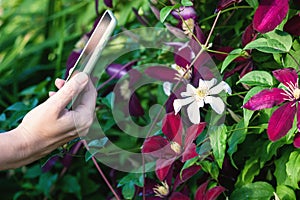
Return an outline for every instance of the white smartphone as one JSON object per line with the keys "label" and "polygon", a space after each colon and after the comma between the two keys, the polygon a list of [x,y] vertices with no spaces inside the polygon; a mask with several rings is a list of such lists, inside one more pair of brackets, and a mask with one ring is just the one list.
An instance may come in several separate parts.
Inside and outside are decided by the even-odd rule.
{"label": "white smartphone", "polygon": [[[73,68],[70,69],[69,74],[66,80],[66,82],[70,80],[72,76],[76,74],[76,72],[84,72],[88,74],[88,75],[92,75],[95,65],[97,61],[108,41],[115,27],[116,27],[117,21],[112,12],[108,10],[102,15],[102,16],[88,41],[82,51]],[[78,98],[78,96],[77,96],[72,99],[72,100],[67,107],[69,110],[72,107]]]}
{"label": "white smartphone", "polygon": [[93,71],[94,68],[97,61],[108,41],[115,27],[116,27],[117,21],[113,14],[110,10],[107,10],[102,16],[88,41],[82,51],[73,68],[70,69],[69,74],[66,80],[67,81],[70,79],[75,71],[84,72],[90,75]]}

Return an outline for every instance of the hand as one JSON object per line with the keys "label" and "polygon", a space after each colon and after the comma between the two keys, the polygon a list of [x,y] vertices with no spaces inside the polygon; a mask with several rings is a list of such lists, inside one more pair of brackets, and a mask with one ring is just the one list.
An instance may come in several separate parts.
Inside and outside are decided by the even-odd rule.
{"label": "hand", "polygon": [[[47,100],[29,112],[24,118],[22,122],[11,134],[16,141],[11,141],[11,143],[15,143],[18,155],[15,155],[14,162],[15,164],[17,159],[18,166],[27,164],[42,157],[71,140],[79,136],[78,134],[86,134],[93,121],[96,98],[97,93],[91,81],[85,73],[79,73],[65,83],[63,80],[58,79],[54,82],[59,89],[56,93],[52,92]],[[76,104],[72,110],[67,110],[66,106],[71,102],[72,98],[77,97]]]}

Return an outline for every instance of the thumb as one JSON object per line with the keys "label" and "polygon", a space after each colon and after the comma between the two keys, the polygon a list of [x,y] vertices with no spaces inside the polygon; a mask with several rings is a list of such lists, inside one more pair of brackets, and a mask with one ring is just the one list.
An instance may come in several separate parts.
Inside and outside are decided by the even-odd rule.
{"label": "thumb", "polygon": [[58,113],[65,109],[66,107],[71,101],[74,98],[84,89],[88,82],[88,78],[87,74],[83,73],[84,72],[80,72],[73,77],[67,82],[64,85],[61,89],[57,91],[55,95],[51,96],[48,100],[50,104],[54,105],[55,110],[54,111]]}

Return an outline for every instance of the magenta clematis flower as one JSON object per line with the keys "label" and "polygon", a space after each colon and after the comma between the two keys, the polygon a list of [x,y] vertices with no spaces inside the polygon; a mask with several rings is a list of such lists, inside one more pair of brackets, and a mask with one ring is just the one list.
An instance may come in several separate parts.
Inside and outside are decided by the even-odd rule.
{"label": "magenta clematis flower", "polygon": [[200,123],[196,125],[193,125],[187,128],[185,132],[183,130],[183,124],[179,115],[175,115],[174,113],[168,113],[163,120],[162,131],[166,137],[158,136],[153,136],[146,139],[143,146],[142,151],[145,155],[149,155],[153,157],[158,158],[156,162],[156,174],[159,180],[163,181],[167,175],[172,165],[177,158],[181,157],[182,162],[198,156],[196,150],[196,146],[193,142],[197,137],[204,129],[206,124],[204,123]]}
{"label": "magenta clematis flower", "polygon": [[213,200],[217,199],[220,194],[225,191],[225,188],[221,186],[216,186],[208,190],[207,189],[207,185],[208,187],[209,180],[207,181],[198,187],[197,192],[196,190],[195,200]]}
{"label": "magenta clematis flower", "polygon": [[289,8],[289,4],[288,0],[261,0],[257,9],[254,15],[253,21],[253,25],[254,29],[261,33],[265,33],[274,30],[283,20],[286,16],[288,12]]}
{"label": "magenta clematis flower", "polygon": [[[281,138],[286,135],[288,131],[292,128],[295,115],[297,114],[297,118],[298,122],[297,125],[300,130],[300,108],[298,103],[300,99],[300,91],[298,83],[298,76],[295,69],[291,68],[286,68],[273,71],[273,74],[277,80],[284,84],[285,90],[280,88],[266,89],[255,95],[251,98],[249,100],[243,107],[250,110],[259,110],[267,108],[271,108],[278,105],[283,104],[275,111],[270,118],[267,131],[268,136],[271,141],[275,141]],[[296,143],[295,146],[300,146],[300,142],[297,135],[295,139]]]}
{"label": "magenta clematis flower", "polygon": [[[183,187],[178,187],[185,183],[192,177],[196,174],[201,170],[201,167],[197,165],[194,165],[185,169],[180,173],[182,166],[183,165],[177,162],[172,167],[164,181],[161,181],[158,185],[156,181],[152,179],[146,178],[145,183],[145,187],[144,185],[146,192],[147,200],[158,200],[162,199],[177,200],[190,200],[189,196],[188,198],[190,192],[188,188],[186,186],[188,185],[183,185]],[[142,196],[141,192],[139,192],[140,196]],[[139,188],[140,191],[143,189]],[[176,165],[179,164],[181,165]]]}

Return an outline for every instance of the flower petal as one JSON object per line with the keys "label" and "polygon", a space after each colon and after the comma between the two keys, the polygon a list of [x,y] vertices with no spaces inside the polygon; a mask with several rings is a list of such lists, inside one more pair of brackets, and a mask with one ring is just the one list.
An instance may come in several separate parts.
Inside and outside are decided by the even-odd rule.
{"label": "flower petal", "polygon": [[229,94],[231,94],[231,92],[232,92],[230,87],[226,82],[222,81],[219,83],[219,84],[209,90],[209,94],[213,95],[218,94],[222,91],[223,91],[223,90]]}
{"label": "flower petal", "polygon": [[221,186],[216,186],[210,189],[206,192],[206,198],[209,200],[213,200],[217,199],[217,198],[221,193],[225,191],[225,188]]}
{"label": "flower petal", "polygon": [[199,107],[196,101],[192,102],[188,107],[187,110],[188,116],[190,120],[193,124],[199,124],[200,122],[200,112]]}
{"label": "flower petal", "polygon": [[112,0],[104,0],[104,4],[108,7],[113,8],[113,4]]}
{"label": "flower petal", "polygon": [[144,73],[152,78],[163,81],[167,81],[172,83],[177,82],[174,78],[176,77],[177,71],[169,67],[159,66],[153,66],[151,67],[147,67],[149,68],[145,69]]}
{"label": "flower petal", "polygon": [[284,102],[286,97],[286,96],[282,95],[286,92],[282,89],[278,88],[275,88],[271,89],[266,89],[260,92],[249,99],[248,102],[242,107],[251,110],[259,110],[267,108],[271,108]]}
{"label": "flower petal", "polygon": [[176,53],[174,57],[175,63],[179,66],[185,68],[186,68],[186,66],[190,64],[192,59],[193,59],[194,55],[194,54],[189,46],[182,48],[177,52]]}
{"label": "flower petal", "polygon": [[294,140],[293,144],[295,146],[293,147],[300,148],[300,133],[299,132],[295,135]]}
{"label": "flower petal", "polygon": [[209,181],[209,180],[205,182],[199,186],[196,192],[195,196],[195,200],[202,200],[206,199],[206,194],[205,196],[206,192],[206,189],[208,185]]}
{"label": "flower petal", "polygon": [[259,5],[254,15],[253,21],[253,25],[254,29],[261,33],[265,33],[274,30],[282,21],[286,16],[289,8],[289,5],[288,0],[261,0]]}
{"label": "flower petal", "polygon": [[189,200],[191,199],[187,196],[179,192],[173,192],[170,198],[168,199],[171,200]]}
{"label": "flower petal", "polygon": [[239,3],[243,0],[220,0],[218,3],[218,5],[216,11],[217,12],[218,12],[226,8],[235,3]]}
{"label": "flower petal", "polygon": [[[164,156],[166,151],[165,150],[171,148],[168,146],[170,146],[168,141],[164,138],[160,136],[154,136],[147,138],[144,142],[142,149],[142,153],[145,153],[153,156],[156,157],[160,158]],[[170,153],[172,150],[170,149]]]}
{"label": "flower petal", "polygon": [[184,146],[191,144],[198,136],[200,134],[201,134],[204,129],[206,125],[206,123],[204,122],[200,123],[199,124],[190,126],[186,131],[186,134],[184,142]]}
{"label": "flower petal", "polygon": [[223,101],[220,97],[208,96],[204,98],[205,103],[206,103],[210,104],[212,108],[216,113],[221,114],[223,113],[225,109],[225,105]]}
{"label": "flower petal", "polygon": [[186,36],[184,32],[180,29],[171,25],[172,24],[165,23],[166,28],[174,35],[178,38],[182,39],[186,38]]}
{"label": "flower petal", "polygon": [[168,113],[163,120],[162,125],[162,131],[166,136],[169,140],[176,142],[180,145],[182,144],[182,128],[183,128],[180,116],[173,113]]}
{"label": "flower petal", "polygon": [[181,174],[179,174],[181,173],[177,174],[173,187],[173,190],[177,190],[176,189],[180,184],[185,182],[195,175],[200,169],[201,171],[201,166],[197,165],[193,165],[193,166],[187,168],[183,170]]}
{"label": "flower petal", "polygon": [[181,16],[184,20],[192,18],[194,19],[197,18],[197,14],[194,8],[195,7],[189,6],[185,7],[180,7],[179,9],[175,10],[174,10],[170,13],[177,19],[181,21]]}
{"label": "flower petal", "polygon": [[242,44],[243,48],[245,46],[252,41],[256,39],[257,34],[254,29],[253,26],[252,22],[250,25],[248,25],[244,32],[242,36]]}
{"label": "flower petal", "polygon": [[173,105],[175,113],[176,114],[179,112],[182,107],[183,106],[189,104],[194,101],[194,98],[192,97],[188,97],[190,98],[180,99],[175,99],[173,103]]}
{"label": "flower petal", "polygon": [[138,116],[143,116],[144,114],[144,110],[136,94],[134,93],[133,93],[130,98],[129,103],[129,112],[131,116],[140,117]]}
{"label": "flower petal", "polygon": [[199,155],[196,151],[196,145],[193,143],[190,144],[185,147],[183,154],[182,152],[182,156],[181,160],[183,163],[190,159],[191,159]]}
{"label": "flower petal", "polygon": [[195,92],[196,88],[194,88],[191,84],[187,84],[186,89],[186,91],[181,93],[181,96],[184,97],[189,97],[193,96],[193,95]]}
{"label": "flower petal", "polygon": [[290,82],[291,83],[295,85],[296,83],[297,85],[298,76],[296,70],[293,68],[283,68],[285,69],[280,69],[273,71],[273,74],[276,79],[282,83],[287,87],[289,87]]}
{"label": "flower petal", "polygon": [[295,36],[300,36],[300,28],[299,30],[300,24],[300,13],[294,16],[285,23],[287,24],[285,24],[283,29],[284,31],[289,33]]}
{"label": "flower petal", "polygon": [[274,112],[270,118],[267,131],[269,138],[271,141],[275,141],[286,135],[288,131],[292,128],[295,114],[296,114],[296,106],[291,106],[295,103],[294,102],[290,102],[285,104],[280,107],[275,111]]}
{"label": "flower petal", "polygon": [[158,159],[156,162],[156,174],[159,180],[162,181],[165,179],[168,174],[169,171],[172,165],[175,160],[175,158],[171,159]]}

